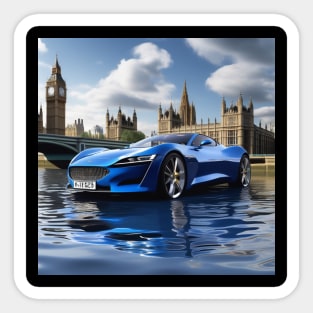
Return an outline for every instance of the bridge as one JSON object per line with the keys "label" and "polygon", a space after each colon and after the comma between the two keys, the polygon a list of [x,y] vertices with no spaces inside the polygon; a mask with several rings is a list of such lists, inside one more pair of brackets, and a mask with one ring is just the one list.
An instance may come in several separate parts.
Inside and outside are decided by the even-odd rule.
{"label": "bridge", "polygon": [[51,134],[44,134],[40,133],[38,136],[38,151],[44,154],[48,161],[54,165],[59,168],[66,168],[73,157],[79,152],[88,148],[98,147],[102,147],[110,149],[117,149],[126,147],[129,143],[120,141],[95,139],[92,138],[76,137],[67,136]]}
{"label": "bridge", "polygon": [[[47,161],[51,163],[55,166],[59,168],[67,168],[70,161],[77,153],[88,148],[98,147],[102,147],[110,149],[118,149],[126,147],[129,143],[121,141],[110,140],[92,139],[94,138],[75,137],[51,134],[44,134],[40,133],[42,134],[38,134],[38,152],[42,153],[46,157]],[[251,163],[254,165],[262,165],[267,167],[275,167],[275,155],[254,155],[250,155]]]}

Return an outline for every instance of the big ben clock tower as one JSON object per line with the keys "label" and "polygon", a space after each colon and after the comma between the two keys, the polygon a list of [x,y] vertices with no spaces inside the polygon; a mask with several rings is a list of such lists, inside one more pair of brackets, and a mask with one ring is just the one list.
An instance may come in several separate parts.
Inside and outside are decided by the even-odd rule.
{"label": "big ben clock tower", "polygon": [[51,76],[46,83],[46,100],[47,106],[46,115],[47,121],[46,129],[46,133],[51,134],[65,135],[65,116],[66,94],[66,84],[62,77],[61,72],[61,68],[58,62],[58,58],[56,57],[55,65],[52,68]]}

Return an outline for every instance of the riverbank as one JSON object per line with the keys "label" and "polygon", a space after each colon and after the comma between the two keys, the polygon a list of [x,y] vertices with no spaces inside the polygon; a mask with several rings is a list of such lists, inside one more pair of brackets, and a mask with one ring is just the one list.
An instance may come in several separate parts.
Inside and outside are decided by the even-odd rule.
{"label": "riverbank", "polygon": [[38,168],[46,168],[53,169],[51,168],[59,169],[58,167],[49,161],[47,159],[44,154],[40,153],[38,153]]}

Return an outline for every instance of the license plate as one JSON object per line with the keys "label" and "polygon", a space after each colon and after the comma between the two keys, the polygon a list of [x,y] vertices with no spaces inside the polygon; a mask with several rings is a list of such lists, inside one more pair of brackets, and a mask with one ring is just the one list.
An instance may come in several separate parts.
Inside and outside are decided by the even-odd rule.
{"label": "license plate", "polygon": [[77,189],[91,190],[95,190],[96,188],[96,182],[94,181],[74,181],[74,188]]}

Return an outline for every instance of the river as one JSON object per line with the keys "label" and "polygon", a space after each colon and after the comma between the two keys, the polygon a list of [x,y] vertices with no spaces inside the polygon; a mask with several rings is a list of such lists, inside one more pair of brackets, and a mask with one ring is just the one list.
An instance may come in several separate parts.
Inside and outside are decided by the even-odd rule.
{"label": "river", "polygon": [[273,171],[260,170],[253,172],[250,188],[232,188],[227,185],[212,186],[206,190],[199,190],[174,200],[161,200],[155,197],[142,195],[130,196],[116,196],[98,193],[87,196],[72,193],[66,189],[66,170],[38,168],[38,275],[168,275],[273,275],[275,271],[275,181]]}

